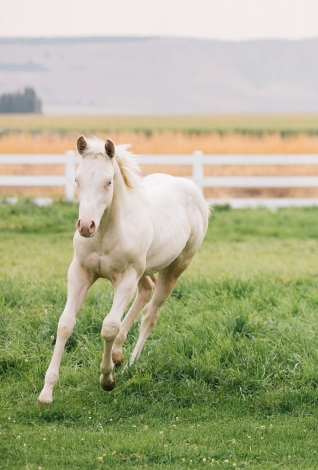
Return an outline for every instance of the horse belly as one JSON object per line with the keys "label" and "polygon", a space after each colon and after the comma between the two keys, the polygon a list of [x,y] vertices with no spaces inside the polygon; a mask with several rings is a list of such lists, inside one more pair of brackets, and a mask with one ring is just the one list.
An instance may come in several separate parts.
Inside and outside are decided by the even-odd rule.
{"label": "horse belly", "polygon": [[146,264],[145,275],[152,274],[160,271],[171,264],[183,250],[187,242],[187,236],[180,236],[178,237],[170,238],[170,240],[165,243],[159,242],[155,238],[147,254],[146,260]]}

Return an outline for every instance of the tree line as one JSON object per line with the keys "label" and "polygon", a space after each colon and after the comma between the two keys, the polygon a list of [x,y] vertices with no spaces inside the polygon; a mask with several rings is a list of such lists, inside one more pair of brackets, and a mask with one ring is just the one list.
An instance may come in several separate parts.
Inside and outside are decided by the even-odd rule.
{"label": "tree line", "polygon": [[33,88],[25,87],[24,92],[8,93],[0,95],[0,113],[41,113],[42,103],[40,99],[37,96]]}

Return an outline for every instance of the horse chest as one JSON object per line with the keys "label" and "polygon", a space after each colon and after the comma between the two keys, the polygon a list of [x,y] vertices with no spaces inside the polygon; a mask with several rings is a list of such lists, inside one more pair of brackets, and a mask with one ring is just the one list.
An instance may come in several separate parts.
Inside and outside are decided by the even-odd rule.
{"label": "horse chest", "polygon": [[91,253],[83,259],[79,259],[81,267],[90,273],[94,273],[98,277],[102,277],[110,279],[111,275],[114,270],[111,261],[108,256],[100,255],[96,253]]}
{"label": "horse chest", "polygon": [[106,256],[102,256],[95,252],[91,252],[85,256],[78,256],[78,260],[83,269],[91,273],[93,273],[99,277],[108,277],[107,273],[108,274],[110,263]]}
{"label": "horse chest", "polygon": [[112,280],[117,273],[120,273],[126,269],[127,265],[127,258],[119,256],[116,256],[116,253],[108,254],[101,254],[94,251],[89,253],[83,254],[77,254],[77,258],[79,262],[83,269],[90,273],[92,273],[98,277],[106,278]]}

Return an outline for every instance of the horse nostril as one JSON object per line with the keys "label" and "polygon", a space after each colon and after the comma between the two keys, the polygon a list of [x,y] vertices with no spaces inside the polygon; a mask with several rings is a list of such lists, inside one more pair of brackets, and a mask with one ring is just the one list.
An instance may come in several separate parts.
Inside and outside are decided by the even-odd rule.
{"label": "horse nostril", "polygon": [[96,222],[92,221],[90,227],[89,226],[89,231],[90,233],[94,233],[95,231],[95,223]]}
{"label": "horse nostril", "polygon": [[96,226],[94,221],[88,220],[88,221],[80,219],[78,219],[76,226],[77,229],[81,236],[85,237],[89,237],[95,234],[96,230]]}

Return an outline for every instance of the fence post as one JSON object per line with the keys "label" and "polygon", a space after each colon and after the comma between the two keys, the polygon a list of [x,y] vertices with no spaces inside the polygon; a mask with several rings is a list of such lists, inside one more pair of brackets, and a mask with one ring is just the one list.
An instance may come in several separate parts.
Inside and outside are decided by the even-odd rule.
{"label": "fence post", "polygon": [[193,152],[193,180],[202,192],[203,192],[203,180],[204,172],[203,161],[203,157],[204,153],[199,150],[197,150]]}
{"label": "fence post", "polygon": [[75,158],[76,154],[75,151],[69,150],[70,151],[66,151],[65,156],[66,157],[65,164],[65,175],[66,179],[65,188],[65,197],[67,201],[73,201],[74,199],[75,177]]}

